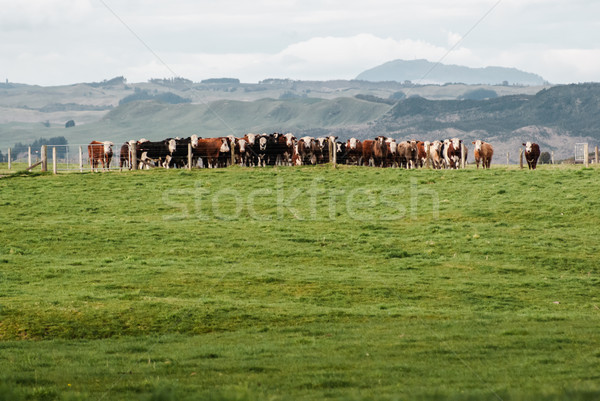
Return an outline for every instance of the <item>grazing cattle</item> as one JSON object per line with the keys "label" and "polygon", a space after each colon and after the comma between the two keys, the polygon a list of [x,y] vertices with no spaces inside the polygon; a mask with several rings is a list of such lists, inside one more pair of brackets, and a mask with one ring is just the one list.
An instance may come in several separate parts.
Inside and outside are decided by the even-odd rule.
{"label": "grazing cattle", "polygon": [[537,143],[528,142],[523,144],[525,147],[525,157],[528,164],[529,169],[536,169],[537,164],[540,154],[540,149]]}
{"label": "grazing cattle", "polygon": [[423,167],[426,163],[428,155],[429,142],[418,141],[416,142],[417,150],[417,158],[416,165],[419,167]]}
{"label": "grazing cattle", "polygon": [[364,140],[362,143],[362,162],[364,166],[371,166],[374,161],[373,160],[373,146],[375,141],[373,140]]}
{"label": "grazing cattle", "polygon": [[202,159],[204,167],[209,168],[214,168],[218,166],[218,161],[221,153],[226,153],[230,151],[228,138],[220,137],[212,138],[198,139],[196,145],[193,149],[194,154],[198,157]]}
{"label": "grazing cattle", "polygon": [[362,145],[361,141],[360,141],[355,138],[352,138],[347,141],[346,147],[347,155],[347,164],[359,165],[361,164],[362,156]]}
{"label": "grazing cattle", "polygon": [[171,158],[171,150],[175,150],[176,142],[174,139],[168,139],[161,141],[154,142],[146,139],[141,139],[137,142],[136,151],[136,156],[140,163],[140,168],[144,167],[148,168],[152,166],[167,166]]}
{"label": "grazing cattle", "polygon": [[287,133],[280,136],[279,141],[280,145],[283,149],[281,163],[283,165],[293,165],[292,158],[294,154],[294,148],[296,137],[291,133]]}
{"label": "grazing cattle", "polygon": [[443,167],[442,148],[442,141],[437,140],[430,143],[429,149],[428,156],[434,169],[440,169]]}
{"label": "grazing cattle", "polygon": [[246,147],[247,143],[245,139],[241,138],[236,138],[234,143],[235,163],[241,166],[247,166],[247,156]]}
{"label": "grazing cattle", "polygon": [[329,155],[328,138],[324,137],[320,137],[315,139],[314,144],[314,150],[317,161],[317,164],[323,164],[329,162]]}
{"label": "grazing cattle", "polygon": [[300,157],[301,163],[303,165],[313,164],[312,165],[316,164],[317,160],[315,153],[315,145],[314,140],[311,136],[306,136],[301,138],[298,142],[298,147],[297,151]]}
{"label": "grazing cattle", "polygon": [[257,140],[260,136],[259,134],[249,133],[243,137],[247,144],[247,152],[248,152],[247,156],[248,166],[256,166],[258,162],[257,154],[255,152],[257,144]]}
{"label": "grazing cattle", "polygon": [[123,168],[123,166],[124,166],[131,170],[132,169],[130,153],[130,146],[129,142],[125,142],[121,147],[120,151],[119,166],[121,172]]}
{"label": "grazing cattle", "polygon": [[187,167],[188,161],[188,146],[192,141],[192,137],[182,138],[169,139],[168,146],[169,154],[166,158],[166,163],[165,167],[169,168],[170,167],[183,168]]}
{"label": "grazing cattle", "polygon": [[383,136],[377,136],[373,143],[372,154],[374,166],[379,167],[384,167],[387,160],[388,150],[388,146],[386,142],[386,138]]}
{"label": "grazing cattle", "polygon": [[397,144],[395,140],[396,139],[389,138],[387,140],[386,138],[387,150],[387,155],[386,166],[391,167],[397,167],[398,165],[398,159]]}
{"label": "grazing cattle", "polygon": [[411,140],[409,141],[405,141],[399,142],[397,148],[400,166],[408,169],[412,168],[416,168],[417,163],[418,159],[418,155],[417,140]]}
{"label": "grazing cattle", "polygon": [[492,145],[480,140],[471,142],[475,145],[474,153],[475,161],[478,169],[480,160],[483,168],[490,168],[490,166],[493,154],[493,149]]}
{"label": "grazing cattle", "polygon": [[107,170],[110,168],[110,164],[113,154],[112,146],[114,146],[114,143],[109,141],[100,142],[98,141],[92,141],[88,146],[88,153],[92,171],[98,170],[99,163],[102,163],[102,168]]}
{"label": "grazing cattle", "polygon": [[462,141],[458,138],[453,138],[448,142],[447,151],[447,163],[449,168],[456,169],[460,167],[461,155],[461,147]]}
{"label": "grazing cattle", "polygon": [[297,166],[302,165],[302,158],[298,150],[300,141],[294,145],[294,149],[292,157],[292,165]]}
{"label": "grazing cattle", "polygon": [[337,142],[335,143],[336,155],[336,162],[340,164],[347,164],[348,157],[347,152],[347,144],[342,142]]}

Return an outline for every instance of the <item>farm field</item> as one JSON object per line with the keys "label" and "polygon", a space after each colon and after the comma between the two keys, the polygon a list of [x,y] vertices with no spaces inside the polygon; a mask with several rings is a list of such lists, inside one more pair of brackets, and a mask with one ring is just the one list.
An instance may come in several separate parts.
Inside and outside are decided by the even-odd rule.
{"label": "farm field", "polygon": [[448,400],[596,400],[600,398],[600,276],[598,228],[600,221],[600,171],[576,166],[544,166],[535,171],[495,166],[490,170],[469,169],[450,171],[382,169],[344,166],[313,166],[254,169],[176,170],[70,174],[17,173],[0,178],[0,400]]}

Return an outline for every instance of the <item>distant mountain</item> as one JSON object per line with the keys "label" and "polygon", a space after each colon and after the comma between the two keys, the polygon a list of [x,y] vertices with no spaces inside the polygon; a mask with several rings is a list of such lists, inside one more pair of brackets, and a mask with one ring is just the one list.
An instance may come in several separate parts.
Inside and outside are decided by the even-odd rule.
{"label": "distant mountain", "polygon": [[430,62],[421,58],[421,60],[399,60],[391,61],[363,72],[357,76],[356,80],[361,80],[374,82],[391,81],[401,82],[410,81],[416,84],[427,84],[463,83],[472,85],[479,84],[497,85],[502,83],[511,85],[515,84],[533,86],[546,84],[545,80],[539,75],[518,70],[514,68],[496,67],[474,68],[456,65],[448,65]]}

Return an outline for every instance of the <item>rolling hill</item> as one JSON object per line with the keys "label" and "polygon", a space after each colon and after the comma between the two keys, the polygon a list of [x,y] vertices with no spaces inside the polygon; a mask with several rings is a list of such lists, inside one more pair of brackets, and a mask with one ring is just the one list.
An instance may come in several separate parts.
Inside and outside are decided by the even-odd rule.
{"label": "rolling hill", "polygon": [[[168,137],[196,134],[203,136],[242,135],[248,132],[293,131],[297,136],[333,134],[345,140],[351,137],[366,138],[382,134],[399,139],[415,138],[429,140],[459,137],[467,140],[482,139],[495,144],[497,151],[496,162],[510,153],[510,159],[515,162],[522,141],[531,140],[538,142],[544,151],[554,151],[557,159],[572,157],[574,143],[587,141],[593,147],[600,141],[600,84],[583,84],[548,87],[441,85],[418,86],[395,83],[367,83],[360,81],[305,82],[286,80],[267,80],[257,84],[242,84],[234,81],[194,84],[187,86],[156,83],[130,84],[123,82],[96,84],[79,84],[66,87],[46,88],[21,85],[0,88],[0,149],[4,150],[18,142],[30,143],[37,139],[64,136],[70,144],[85,144],[94,139],[111,140],[116,143],[143,137],[156,140]],[[121,102],[141,92],[150,100]],[[159,99],[183,99],[185,103],[169,104]],[[76,127],[66,129],[64,121],[76,120]]]}

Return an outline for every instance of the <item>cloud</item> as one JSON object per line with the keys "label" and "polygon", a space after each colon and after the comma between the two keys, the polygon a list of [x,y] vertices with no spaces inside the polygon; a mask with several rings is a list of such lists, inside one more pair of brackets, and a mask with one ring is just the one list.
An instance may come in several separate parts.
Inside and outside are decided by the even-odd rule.
{"label": "cloud", "polygon": [[234,77],[246,82],[255,82],[267,78],[285,78],[315,80],[340,79],[353,79],[364,70],[394,59],[408,59],[423,58],[436,61],[446,55],[448,60],[464,60],[472,57],[471,52],[464,48],[459,48],[447,56],[448,49],[423,41],[407,39],[397,40],[390,38],[382,38],[369,34],[360,34],[348,37],[317,37],[295,43],[274,54],[262,53],[198,54],[191,56],[185,53],[166,55],[163,59],[168,67],[155,60],[142,66],[130,70],[139,80],[144,73],[151,73],[154,77],[167,76],[173,73],[196,80],[217,77]]}

